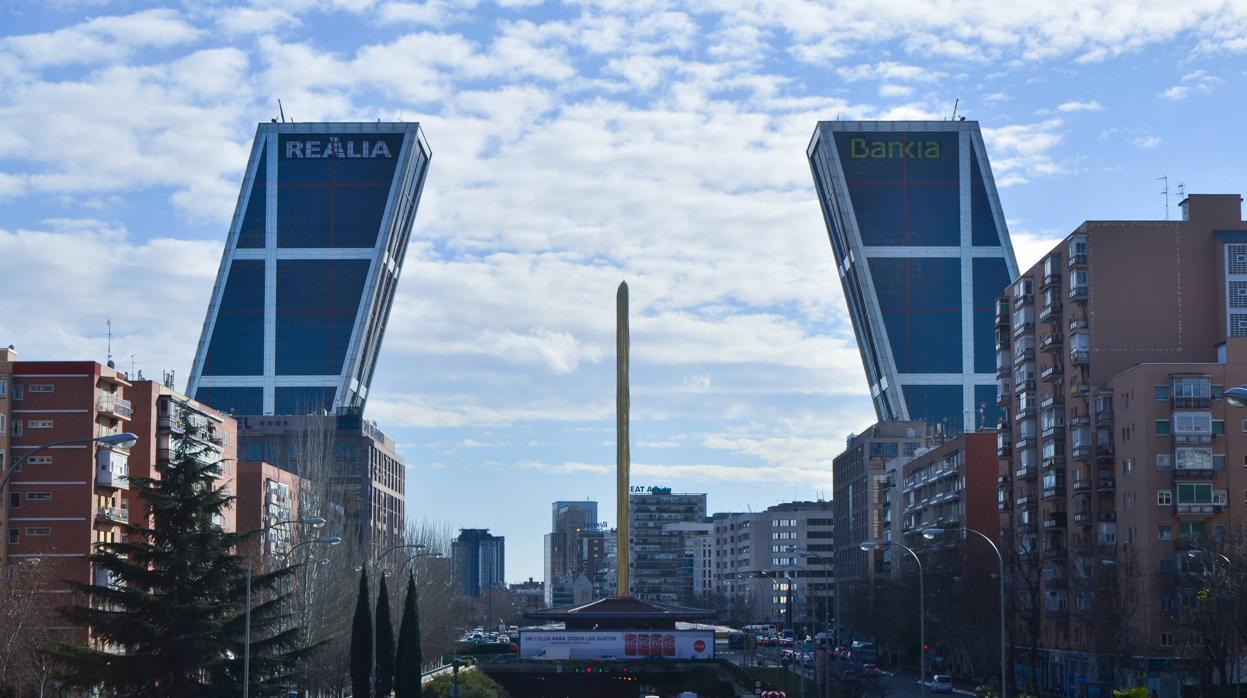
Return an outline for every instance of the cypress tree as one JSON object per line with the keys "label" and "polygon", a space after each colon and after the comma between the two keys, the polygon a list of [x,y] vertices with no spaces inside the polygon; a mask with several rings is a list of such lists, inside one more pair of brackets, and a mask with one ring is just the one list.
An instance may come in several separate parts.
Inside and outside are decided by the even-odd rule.
{"label": "cypress tree", "polygon": [[357,601],[352,628],[350,650],[350,677],[354,698],[366,698],[371,695],[370,674],[372,663],[373,631],[368,591],[367,570],[366,565],[361,571]]}
{"label": "cypress tree", "polygon": [[[168,464],[156,464],[156,478],[129,477],[129,489],[150,509],[150,518],[122,524],[123,542],[99,543],[89,560],[110,579],[106,586],[68,582],[84,604],[57,609],[71,624],[90,633],[92,644],[59,643],[47,649],[64,686],[118,695],[173,696],[236,696],[241,695],[245,631],[246,563],[234,550],[244,550],[254,534],[226,533],[217,523],[233,497],[215,484],[220,466],[220,452],[207,428],[183,407],[175,407],[175,417],[186,431],[171,438],[176,443]],[[252,578],[251,695],[259,696],[279,694],[296,663],[310,651],[299,647],[299,629],[279,629],[287,596],[274,593],[279,581],[293,571],[288,567]],[[124,648],[124,654],[108,652],[108,648]]]}
{"label": "cypress tree", "polygon": [[383,574],[380,579],[376,609],[376,687],[378,696],[388,698],[393,688],[395,668],[395,641],[386,579]]}
{"label": "cypress tree", "polygon": [[421,673],[422,657],[419,616],[416,587],[413,573],[409,577],[403,609],[396,655],[395,680],[396,698],[421,698]]}

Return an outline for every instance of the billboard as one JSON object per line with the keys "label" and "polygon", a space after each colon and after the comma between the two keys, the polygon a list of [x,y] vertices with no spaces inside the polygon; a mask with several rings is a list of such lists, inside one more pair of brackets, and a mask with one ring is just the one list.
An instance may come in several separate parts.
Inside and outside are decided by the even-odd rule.
{"label": "billboard", "polygon": [[520,630],[520,659],[620,659],[657,657],[673,659],[711,659],[714,655],[714,631],[623,631],[529,630]]}

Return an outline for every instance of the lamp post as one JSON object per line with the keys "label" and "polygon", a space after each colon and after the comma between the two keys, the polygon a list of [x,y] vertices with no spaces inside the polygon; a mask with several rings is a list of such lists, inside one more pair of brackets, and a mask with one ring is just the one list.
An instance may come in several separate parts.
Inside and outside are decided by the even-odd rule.
{"label": "lamp post", "polygon": [[113,448],[122,448],[127,449],[131,447],[137,442],[138,438],[136,434],[128,432],[114,433],[91,438],[69,439],[53,442],[35,447],[13,463],[0,479],[0,494],[4,490],[12,476],[33,455],[47,449],[59,446],[98,443]]}
{"label": "lamp post", "polygon": [[[786,551],[798,553],[801,557],[820,561],[825,567],[825,572],[833,572],[830,566],[834,563],[829,556],[819,555],[805,548],[797,546],[788,546]],[[835,649],[832,638],[830,617],[831,609],[825,593],[823,599],[825,644],[824,655],[828,649]],[[829,695],[830,687],[830,658],[825,661],[826,666],[825,671],[823,696]],[[826,576],[824,576],[823,592],[827,591]],[[836,619],[837,629],[839,624],[839,617],[837,614]]]}
{"label": "lamp post", "polygon": [[427,553],[419,553],[410,557],[400,566],[399,571],[400,582],[405,573],[408,566],[420,559],[443,559],[444,555],[440,552],[431,552]]}
{"label": "lamp post", "polygon": [[[887,544],[898,546],[910,554],[918,565],[919,573],[920,626],[920,694],[925,696],[927,687],[926,680],[926,666],[925,619],[924,576],[923,565],[915,551],[901,543],[893,541]],[[880,548],[881,544],[876,541],[867,541],[860,544],[860,549],[868,552]]]}
{"label": "lamp post", "polygon": [[[252,557],[248,554],[247,559],[245,594],[244,664],[243,669],[243,698],[249,698],[250,651],[251,645],[251,621]],[[306,517],[303,518],[279,521],[248,532],[244,535],[261,534],[279,526],[293,524],[307,525],[315,529],[325,526],[325,519],[321,517]],[[322,542],[332,546],[341,543],[341,538],[333,537],[326,539],[314,539],[302,542],[292,547],[286,554],[286,559],[297,548],[303,545],[316,542]]]}
{"label": "lamp post", "polygon": [[[995,553],[998,560],[999,568],[1000,625],[1001,679],[1001,691],[1000,698],[1007,698],[1007,650],[1005,600],[1005,568],[1002,554],[996,543],[987,535],[977,530],[962,526],[959,531],[975,534],[987,542]],[[923,537],[928,540],[933,540],[944,533],[945,529],[937,528],[927,528],[922,531]]]}
{"label": "lamp post", "polygon": [[[1236,697],[1241,696],[1241,684],[1239,680],[1239,634],[1237,625],[1240,621],[1239,614],[1239,598],[1241,592],[1234,584],[1234,601],[1234,670],[1235,692]],[[1227,574],[1233,579],[1234,575],[1233,564],[1228,556],[1218,552],[1194,549],[1186,551],[1189,558],[1197,558],[1202,555],[1208,555],[1215,558],[1219,558],[1226,563]],[[1247,390],[1243,388],[1233,388],[1232,390]]]}
{"label": "lamp post", "polygon": [[[380,553],[371,558],[375,570],[386,577],[390,576],[389,571],[380,571],[380,564],[384,557],[396,550],[406,548],[421,550],[427,548],[426,544],[417,543],[412,544],[395,544],[385,549]],[[372,660],[370,668],[370,685],[374,693],[376,689],[377,674],[376,669],[376,647],[377,643],[375,635],[371,644],[372,652]],[[354,568],[357,572],[362,570],[364,566],[360,565]],[[377,631],[374,626],[374,633]]]}

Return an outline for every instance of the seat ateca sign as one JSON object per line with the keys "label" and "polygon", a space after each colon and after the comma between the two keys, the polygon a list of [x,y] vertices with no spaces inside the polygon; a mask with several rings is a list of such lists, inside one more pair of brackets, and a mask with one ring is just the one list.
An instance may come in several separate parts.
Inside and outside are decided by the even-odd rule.
{"label": "seat ateca sign", "polygon": [[714,631],[689,630],[633,631],[520,630],[520,659],[637,659],[652,658],[679,659],[712,659],[714,655]]}

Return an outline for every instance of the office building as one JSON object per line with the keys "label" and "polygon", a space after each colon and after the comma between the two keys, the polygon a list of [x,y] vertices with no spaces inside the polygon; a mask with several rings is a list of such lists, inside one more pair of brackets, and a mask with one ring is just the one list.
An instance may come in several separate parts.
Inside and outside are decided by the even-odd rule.
{"label": "office building", "polygon": [[[1038,644],[1041,688],[1069,695],[1113,685],[1137,685],[1191,670],[1191,633],[1178,622],[1191,549],[1213,548],[1247,512],[1247,438],[1239,428],[1247,415],[1222,400],[1223,388],[1247,380],[1247,236],[1239,195],[1191,195],[1182,202],[1182,221],[1086,221],[1007,289],[996,310],[999,396],[1004,412],[998,441],[1000,529],[1007,549],[1015,550],[1019,644]],[[1112,618],[1122,598],[1138,602],[1139,613]],[[1114,660],[1125,650],[1139,660],[1126,666]],[[1117,628],[1129,629],[1125,649]]]}
{"label": "office building", "polygon": [[317,495],[306,515],[326,517],[332,530],[341,531],[344,539],[352,532],[359,544],[378,552],[401,541],[405,525],[405,463],[397,452],[393,439],[381,431],[374,422],[364,419],[356,412],[335,415],[303,416],[243,416],[238,418],[239,452],[243,461],[268,463],[302,478]]}
{"label": "office building", "polygon": [[947,435],[995,424],[992,308],[995,297],[1018,273],[978,123],[964,120],[911,122],[844,121],[820,122],[806,150],[878,420],[918,420]]}
{"label": "office building", "polygon": [[887,463],[899,458],[908,461],[922,449],[931,447],[935,442],[923,422],[913,421],[878,422],[859,434],[849,436],[845,451],[833,458],[833,483],[835,586],[833,593],[844,612],[840,620],[847,628],[863,632],[867,630],[874,578],[885,571],[885,564],[890,552],[885,548],[868,551],[861,550],[861,544],[868,541],[882,542],[890,535],[893,489],[887,470]]}
{"label": "office building", "polygon": [[723,619],[735,624],[770,623],[784,627],[794,626],[807,634],[818,632],[834,618],[834,542],[833,502],[820,500],[788,502],[772,506],[762,512],[715,513],[712,518],[714,529],[712,533],[714,576],[718,597],[725,600],[718,610],[728,616]]}
{"label": "office building", "polygon": [[651,487],[646,492],[629,494],[629,507],[631,523],[630,557],[631,595],[638,599],[662,603],[689,604],[693,587],[691,566],[684,565],[686,536],[703,532],[676,525],[681,524],[706,524],[706,494],[671,493],[670,488]]}
{"label": "office building", "polygon": [[505,587],[505,537],[491,535],[487,529],[461,529],[459,536],[451,542],[451,557],[455,580],[460,593],[465,596],[480,597],[485,590],[498,587]]}
{"label": "office building", "polygon": [[597,516],[597,503],[593,501],[555,501],[552,506],[552,532],[546,535],[545,548],[545,601],[548,606],[564,605],[571,596],[571,586],[581,573],[592,573],[588,568],[587,551],[583,549],[582,535],[601,529]]}
{"label": "office building", "polygon": [[508,588],[519,610],[521,616],[527,612],[541,609],[547,606],[544,604],[545,586],[542,581],[536,581],[530,577],[526,582],[508,584]]}
{"label": "office building", "polygon": [[236,415],[294,415],[363,412],[431,155],[418,123],[263,123],[258,127],[190,376],[188,392],[202,402]]}
{"label": "office building", "polygon": [[[281,562],[297,541],[299,526],[274,526],[280,522],[296,521],[303,515],[301,505],[311,489],[309,482],[295,474],[263,461],[245,461],[238,464],[237,500],[236,505],[239,531],[251,531],[267,528],[261,537],[257,552],[266,563]],[[318,516],[314,512],[307,516]]]}

